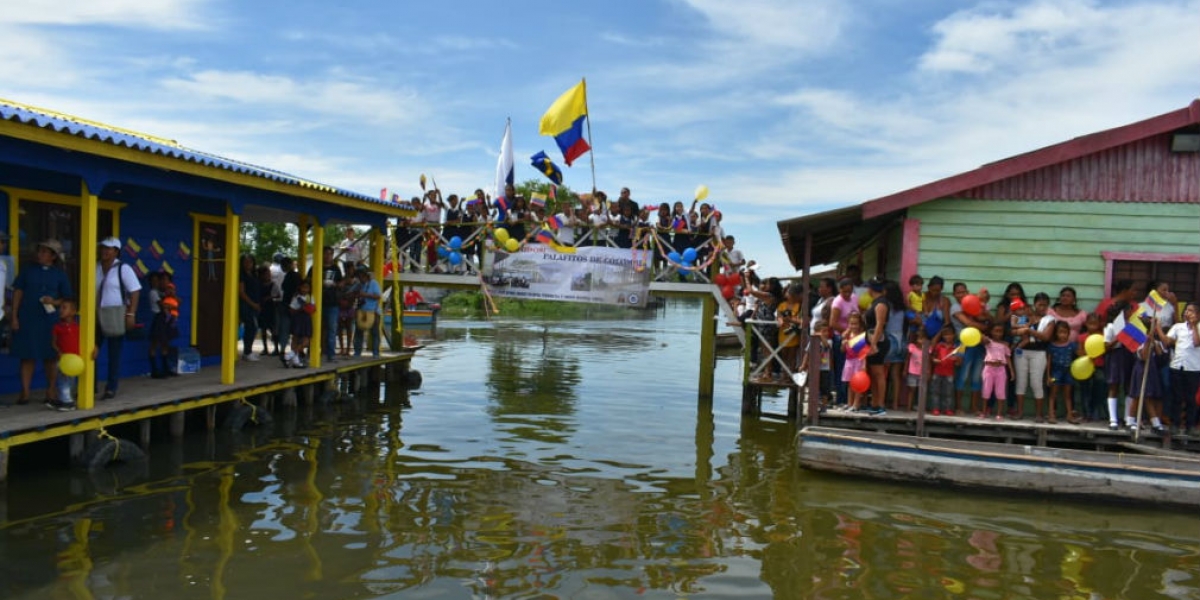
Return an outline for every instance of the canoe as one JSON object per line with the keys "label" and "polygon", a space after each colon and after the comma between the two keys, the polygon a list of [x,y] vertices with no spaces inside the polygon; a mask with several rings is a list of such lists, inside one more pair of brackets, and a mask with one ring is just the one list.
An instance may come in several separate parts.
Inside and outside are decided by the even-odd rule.
{"label": "canoe", "polygon": [[929,438],[825,427],[803,428],[797,437],[799,464],[808,469],[900,481],[1125,501],[1192,508],[1200,507],[1200,459]]}

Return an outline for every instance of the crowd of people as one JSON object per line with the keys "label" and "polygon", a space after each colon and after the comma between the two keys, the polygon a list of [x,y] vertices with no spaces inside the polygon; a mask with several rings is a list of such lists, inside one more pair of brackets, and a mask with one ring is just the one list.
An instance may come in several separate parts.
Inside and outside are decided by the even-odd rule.
{"label": "crowd of people", "polygon": [[[1116,281],[1112,294],[1090,312],[1078,306],[1075,288],[1063,286],[1055,298],[1041,291],[1029,298],[1022,284],[1013,281],[994,302],[986,287],[971,295],[965,283],[955,282],[946,296],[942,277],[911,277],[906,294],[897,282],[879,277],[863,283],[858,267],[851,265],[841,279],[823,278],[818,282],[809,315],[802,312],[803,290],[798,283],[785,288],[777,278],[759,282],[752,271],[745,277],[746,294],[740,306],[742,318],[750,318],[771,347],[753,350],[760,383],[783,381],[787,371],[796,372],[808,369],[808,341],[812,336],[821,350],[820,363],[822,404],[826,409],[885,414],[888,406],[910,410],[922,388],[927,394],[926,410],[933,415],[973,415],[980,418],[1021,419],[1027,414],[1026,397],[1033,395],[1033,418],[1040,423],[1106,421],[1112,430],[1144,426],[1143,410],[1152,429],[1200,435],[1197,423],[1200,418],[1200,308],[1193,302],[1180,307],[1166,282],[1150,282],[1143,292],[1130,280]],[[1104,343],[1093,342],[1090,353],[1084,342],[1094,335]],[[1092,368],[1072,369],[1081,360]],[[769,352],[775,352],[780,359],[766,361]]]}
{"label": "crowd of people", "polygon": [[550,200],[537,196],[526,198],[509,185],[502,197],[491,199],[479,188],[467,199],[452,193],[444,198],[438,189],[429,190],[421,197],[413,197],[409,203],[417,215],[402,220],[396,232],[398,246],[406,249],[409,269],[446,270],[439,265],[438,247],[456,236],[463,241],[460,252],[465,260],[476,260],[481,256],[479,248],[491,238],[471,235],[479,224],[505,228],[511,238],[523,243],[534,239],[539,230],[548,228],[557,243],[570,246],[604,246],[620,248],[654,248],[656,261],[661,267],[672,249],[680,253],[691,247],[698,253],[697,262],[703,262],[726,238],[721,226],[722,214],[707,203],[693,200],[689,208],[681,201],[657,204],[640,204],[632,198],[630,188],[622,188],[616,200],[610,201],[603,190],[577,197]]}

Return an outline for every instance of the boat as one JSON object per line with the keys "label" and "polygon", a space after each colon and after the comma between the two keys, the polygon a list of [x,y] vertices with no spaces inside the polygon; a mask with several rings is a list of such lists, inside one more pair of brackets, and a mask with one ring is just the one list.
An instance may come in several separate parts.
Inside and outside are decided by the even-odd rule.
{"label": "boat", "polygon": [[741,342],[738,338],[736,333],[732,332],[722,332],[716,334],[715,343],[716,348],[723,349],[735,348],[740,349],[742,346]]}
{"label": "boat", "polygon": [[420,302],[413,307],[404,309],[402,323],[406,327],[416,325],[436,325],[437,316],[440,309],[440,304],[432,303]]}
{"label": "boat", "polygon": [[807,469],[918,483],[946,484],[960,487],[1015,491],[1176,506],[1194,509],[1200,506],[1200,458],[1179,457],[944,439],[816,426],[807,426],[797,436],[799,464]]}

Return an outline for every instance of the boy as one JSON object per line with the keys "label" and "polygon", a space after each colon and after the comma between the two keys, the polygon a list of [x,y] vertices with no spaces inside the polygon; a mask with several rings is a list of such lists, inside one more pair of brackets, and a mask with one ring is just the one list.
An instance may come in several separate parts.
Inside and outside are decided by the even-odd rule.
{"label": "boy", "polygon": [[[64,355],[69,354],[80,355],[79,340],[79,325],[76,319],[77,305],[74,300],[64,298],[59,305],[59,320],[52,328],[52,346],[59,356],[60,362]],[[60,373],[57,380],[59,400],[48,400],[46,404],[47,408],[64,412],[77,410],[74,397],[77,387],[78,375],[72,376]]]}
{"label": "boy", "polygon": [[178,335],[179,300],[176,296],[176,287],[164,276],[158,300],[156,312],[151,326],[149,352],[149,359],[153,378],[158,379],[176,376],[176,372],[170,368],[168,359],[173,341]]}

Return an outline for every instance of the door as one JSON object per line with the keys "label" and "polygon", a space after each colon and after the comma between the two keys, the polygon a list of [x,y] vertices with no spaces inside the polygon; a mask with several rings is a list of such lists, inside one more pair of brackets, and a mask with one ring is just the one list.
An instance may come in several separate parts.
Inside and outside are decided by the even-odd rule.
{"label": "door", "polygon": [[196,345],[202,356],[221,356],[222,347],[224,306],[225,268],[226,253],[225,248],[226,226],[223,221],[198,219],[196,223],[194,245],[193,251],[196,258],[195,285],[193,289],[193,303],[196,315],[194,328]]}

